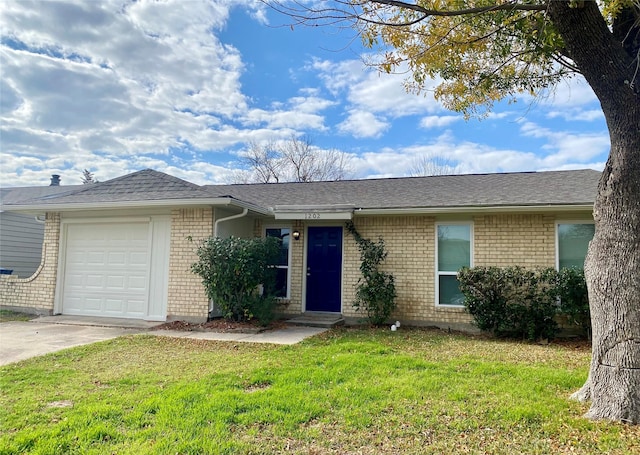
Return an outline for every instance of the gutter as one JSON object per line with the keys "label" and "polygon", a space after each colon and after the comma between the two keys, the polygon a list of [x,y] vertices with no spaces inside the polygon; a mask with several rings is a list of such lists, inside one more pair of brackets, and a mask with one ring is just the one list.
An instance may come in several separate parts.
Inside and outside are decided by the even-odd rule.
{"label": "gutter", "polygon": [[355,210],[354,215],[359,215],[363,216],[370,215],[401,215],[424,214],[452,214],[475,213],[512,213],[517,212],[521,213],[528,212],[534,212],[538,213],[545,212],[568,212],[589,211],[593,211],[593,204],[580,204],[578,205],[532,205],[488,206],[475,206],[441,207],[409,208],[390,208],[386,209],[382,208],[373,208],[369,209],[365,208],[360,208]]}
{"label": "gutter", "polygon": [[215,198],[204,198],[146,200],[132,201],[90,202],[73,203],[29,204],[8,204],[0,206],[1,210],[17,212],[40,214],[44,212],[75,211],[89,210],[112,209],[135,208],[142,207],[146,208],[153,207],[167,207],[188,206],[192,207],[219,206],[235,206],[255,212],[262,215],[273,216],[273,213],[269,210],[254,204],[229,197],[219,197]]}

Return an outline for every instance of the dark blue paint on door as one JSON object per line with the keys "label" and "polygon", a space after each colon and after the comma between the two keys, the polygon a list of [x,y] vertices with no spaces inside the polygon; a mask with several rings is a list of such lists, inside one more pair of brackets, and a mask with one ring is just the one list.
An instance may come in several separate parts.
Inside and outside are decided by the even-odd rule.
{"label": "dark blue paint on door", "polygon": [[341,312],[341,286],[342,264],[342,227],[309,227],[307,235],[307,277],[306,300],[306,311]]}

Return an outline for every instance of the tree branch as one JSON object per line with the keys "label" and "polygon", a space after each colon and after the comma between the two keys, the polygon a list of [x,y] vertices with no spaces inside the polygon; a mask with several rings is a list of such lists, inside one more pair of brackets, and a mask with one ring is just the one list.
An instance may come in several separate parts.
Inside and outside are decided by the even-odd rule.
{"label": "tree branch", "polygon": [[438,10],[428,9],[419,5],[397,0],[370,0],[370,2],[404,9],[412,10],[421,13],[426,16],[459,16],[489,12],[494,11],[544,11],[547,7],[546,2],[540,5],[520,4],[515,0],[509,3],[456,10]]}

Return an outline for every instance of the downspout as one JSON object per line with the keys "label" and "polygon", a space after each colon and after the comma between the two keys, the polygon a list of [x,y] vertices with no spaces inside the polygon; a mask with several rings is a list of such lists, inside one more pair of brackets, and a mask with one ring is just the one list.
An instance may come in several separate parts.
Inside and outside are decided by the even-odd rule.
{"label": "downspout", "polygon": [[41,219],[42,215],[37,215],[36,217],[35,215],[35,220],[40,223],[45,223],[46,219],[46,215],[43,216],[45,217]]}
{"label": "downspout", "polygon": [[[233,215],[215,220],[214,225],[214,237],[218,237],[218,231],[219,223],[224,221],[228,221],[244,217],[248,214],[248,208],[244,208],[242,212],[238,214]],[[212,299],[210,299],[209,304],[209,308],[208,312],[209,316],[213,313],[214,307],[214,303]]]}
{"label": "downspout", "polygon": [[214,224],[214,237],[218,237],[218,229],[219,223],[224,221],[228,221],[246,216],[248,213],[248,208],[244,208],[242,212],[239,214],[233,215],[228,217],[217,219]]}

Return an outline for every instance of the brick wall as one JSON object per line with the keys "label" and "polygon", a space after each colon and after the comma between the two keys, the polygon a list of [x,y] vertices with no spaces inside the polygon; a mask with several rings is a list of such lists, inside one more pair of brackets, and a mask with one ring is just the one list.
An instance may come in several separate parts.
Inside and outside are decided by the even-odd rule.
{"label": "brick wall", "polygon": [[27,278],[20,278],[10,275],[0,275],[0,306],[6,308],[41,314],[53,314],[56,283],[60,235],[60,213],[47,213],[46,217],[41,262],[40,266],[32,276]]}
{"label": "brick wall", "polygon": [[[435,306],[435,232],[436,218],[427,216],[403,216],[381,217],[355,217],[354,223],[361,235],[372,240],[383,237],[389,255],[382,268],[395,276],[397,295],[397,309],[393,317],[415,323],[445,325],[469,324],[472,320],[463,309]],[[553,267],[555,263],[555,217],[551,215],[535,214],[496,214],[470,217],[465,220],[473,222],[474,240],[474,266],[497,266],[520,265],[528,267]],[[350,306],[355,296],[355,285],[360,275],[359,269],[360,261],[356,243],[345,230],[343,289],[343,315],[350,317],[363,317]]]}
{"label": "brick wall", "polygon": [[191,265],[198,260],[196,252],[197,248],[201,241],[213,235],[213,212],[211,208],[190,208],[186,209],[174,209],[171,213],[172,223],[170,247],[167,319],[172,320],[178,319],[199,322],[207,321],[208,313],[208,300],[200,277],[191,271]]}
{"label": "brick wall", "polygon": [[[472,321],[463,309],[439,307],[435,306],[435,230],[436,218],[431,216],[376,216],[372,217],[355,217],[354,222],[362,236],[375,240],[381,235],[389,253],[383,268],[395,276],[398,296],[395,318],[416,323],[448,325],[465,324]],[[502,266],[513,265],[554,267],[555,261],[555,216],[540,214],[488,214],[468,218],[474,225],[474,266]],[[172,216],[167,315],[169,319],[206,320],[208,313],[208,301],[200,278],[191,272],[191,265],[197,260],[196,249],[200,242],[213,234],[213,212],[211,208],[173,209]],[[51,314],[53,310],[60,236],[60,216],[56,213],[48,213],[46,218],[42,264],[32,277],[22,279],[8,275],[0,275],[0,305]],[[301,231],[300,241],[291,240],[291,280],[290,299],[284,312],[293,314],[301,311],[303,302],[305,226],[304,221],[293,221],[290,228]],[[361,315],[352,308],[356,284],[360,276],[360,258],[355,241],[345,230],[342,285],[343,315],[360,319]],[[256,219],[254,226],[254,235],[262,237],[262,222]]]}
{"label": "brick wall", "polygon": [[[354,224],[361,235],[374,241],[382,236],[388,255],[382,269],[394,275],[397,294],[397,308],[393,317],[401,320],[425,324],[437,323],[453,325],[470,323],[470,318],[463,310],[456,308],[435,307],[435,218],[428,216],[401,216],[381,217],[354,218]],[[351,304],[355,297],[355,286],[360,276],[360,255],[353,237],[345,231],[343,290],[343,314],[348,317],[364,317],[361,313],[356,313]]]}
{"label": "brick wall", "polygon": [[550,215],[534,214],[497,214],[497,215],[474,216],[474,237],[475,241],[474,256],[474,266],[508,266],[519,265],[527,267],[555,267],[555,217]]}

